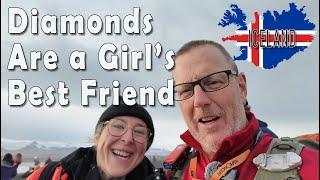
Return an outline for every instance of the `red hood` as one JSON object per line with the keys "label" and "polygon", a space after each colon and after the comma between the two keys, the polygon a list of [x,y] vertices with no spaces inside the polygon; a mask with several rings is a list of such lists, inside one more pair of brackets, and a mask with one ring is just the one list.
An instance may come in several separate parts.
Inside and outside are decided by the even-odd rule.
{"label": "red hood", "polygon": [[[212,160],[218,160],[218,161],[223,163],[244,151],[253,144],[255,140],[255,136],[259,129],[259,124],[253,113],[247,111],[246,115],[249,122],[245,128],[239,131],[232,135],[225,138],[222,142],[216,153],[214,155]],[[179,137],[188,145],[200,152],[201,156],[205,154],[201,146],[198,141],[194,139],[190,132],[188,130]],[[200,157],[202,158],[207,162],[205,163],[209,163],[208,157]],[[216,158],[219,157],[219,159]]]}

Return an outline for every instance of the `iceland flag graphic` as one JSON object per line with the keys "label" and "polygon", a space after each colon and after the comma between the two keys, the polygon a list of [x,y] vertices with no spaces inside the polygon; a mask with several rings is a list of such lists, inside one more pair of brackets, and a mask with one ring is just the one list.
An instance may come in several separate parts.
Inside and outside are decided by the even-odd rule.
{"label": "iceland flag graphic", "polygon": [[247,24],[246,21],[246,16],[240,8],[236,4],[232,4],[230,10],[226,10],[223,17],[220,21],[218,25],[224,27],[231,25],[235,25],[239,28],[235,31],[235,35],[232,35],[222,38],[223,41],[231,40],[236,42],[236,46],[239,46],[241,54],[238,56],[234,56],[234,60],[246,60],[263,69],[271,69],[277,67],[278,64],[283,61],[288,60],[295,54],[306,49],[312,42],[316,33],[315,28],[315,24],[311,22],[307,19],[307,15],[303,12],[305,7],[298,9],[294,3],[290,3],[288,12],[284,10],[280,13],[276,11],[272,13],[268,10],[261,15],[257,12],[254,12],[254,22]]}

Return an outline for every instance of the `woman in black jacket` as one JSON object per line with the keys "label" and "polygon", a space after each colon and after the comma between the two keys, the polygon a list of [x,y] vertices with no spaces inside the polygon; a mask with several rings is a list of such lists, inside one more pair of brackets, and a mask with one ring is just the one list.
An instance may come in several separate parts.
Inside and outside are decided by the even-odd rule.
{"label": "woman in black jacket", "polygon": [[27,178],[31,180],[36,179],[60,179],[64,180],[71,179],[88,179],[93,180],[97,179],[109,180],[107,179],[133,180],[156,179],[154,174],[155,170],[151,163],[145,155],[146,152],[151,145],[154,137],[154,128],[151,116],[149,114],[143,107],[137,104],[130,106],[126,105],[120,97],[120,105],[112,105],[104,111],[99,119],[95,129],[95,137],[94,135],[95,146],[87,148],[80,148],[75,151],[61,160],[62,161],[49,163],[46,167],[41,168]]}

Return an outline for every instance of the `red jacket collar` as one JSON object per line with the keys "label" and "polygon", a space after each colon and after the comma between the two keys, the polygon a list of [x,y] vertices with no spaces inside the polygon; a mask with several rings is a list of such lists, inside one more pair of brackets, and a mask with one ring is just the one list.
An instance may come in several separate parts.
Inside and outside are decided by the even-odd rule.
{"label": "red jacket collar", "polygon": [[[255,137],[259,129],[259,124],[253,113],[247,111],[246,115],[249,122],[245,128],[239,131],[232,135],[225,138],[222,142],[216,153],[214,155],[212,160],[217,160],[221,162],[224,162],[237,155],[249,148],[254,143],[255,139]],[[188,145],[200,152],[200,156],[203,156],[204,159],[209,162],[209,161],[202,148],[200,144],[196,141],[188,130],[179,137]]]}

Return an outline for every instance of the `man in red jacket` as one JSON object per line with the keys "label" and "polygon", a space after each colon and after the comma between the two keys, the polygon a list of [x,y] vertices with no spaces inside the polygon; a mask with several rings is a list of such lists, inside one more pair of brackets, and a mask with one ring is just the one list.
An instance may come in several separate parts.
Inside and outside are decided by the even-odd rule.
{"label": "man in red jacket", "polygon": [[[261,132],[258,122],[253,113],[249,112],[245,112],[244,106],[247,101],[247,91],[246,78],[244,73],[239,73],[236,65],[227,51],[219,44],[212,41],[200,40],[198,41],[192,41],[184,45],[176,54],[175,68],[173,71],[175,100],[179,102],[180,108],[188,128],[188,130],[180,136],[187,145],[193,148],[194,151],[183,170],[182,178],[187,180],[198,179],[280,179],[277,177],[294,178],[300,178],[309,180],[314,179],[319,179],[319,152],[315,150],[305,147],[301,148],[295,148],[299,146],[288,146],[294,149],[292,153],[276,154],[262,154],[267,152],[273,138],[269,135]],[[288,147],[281,145],[275,149],[284,150]],[[169,172],[167,177],[171,178],[173,172]],[[300,149],[297,154],[295,149]]]}

